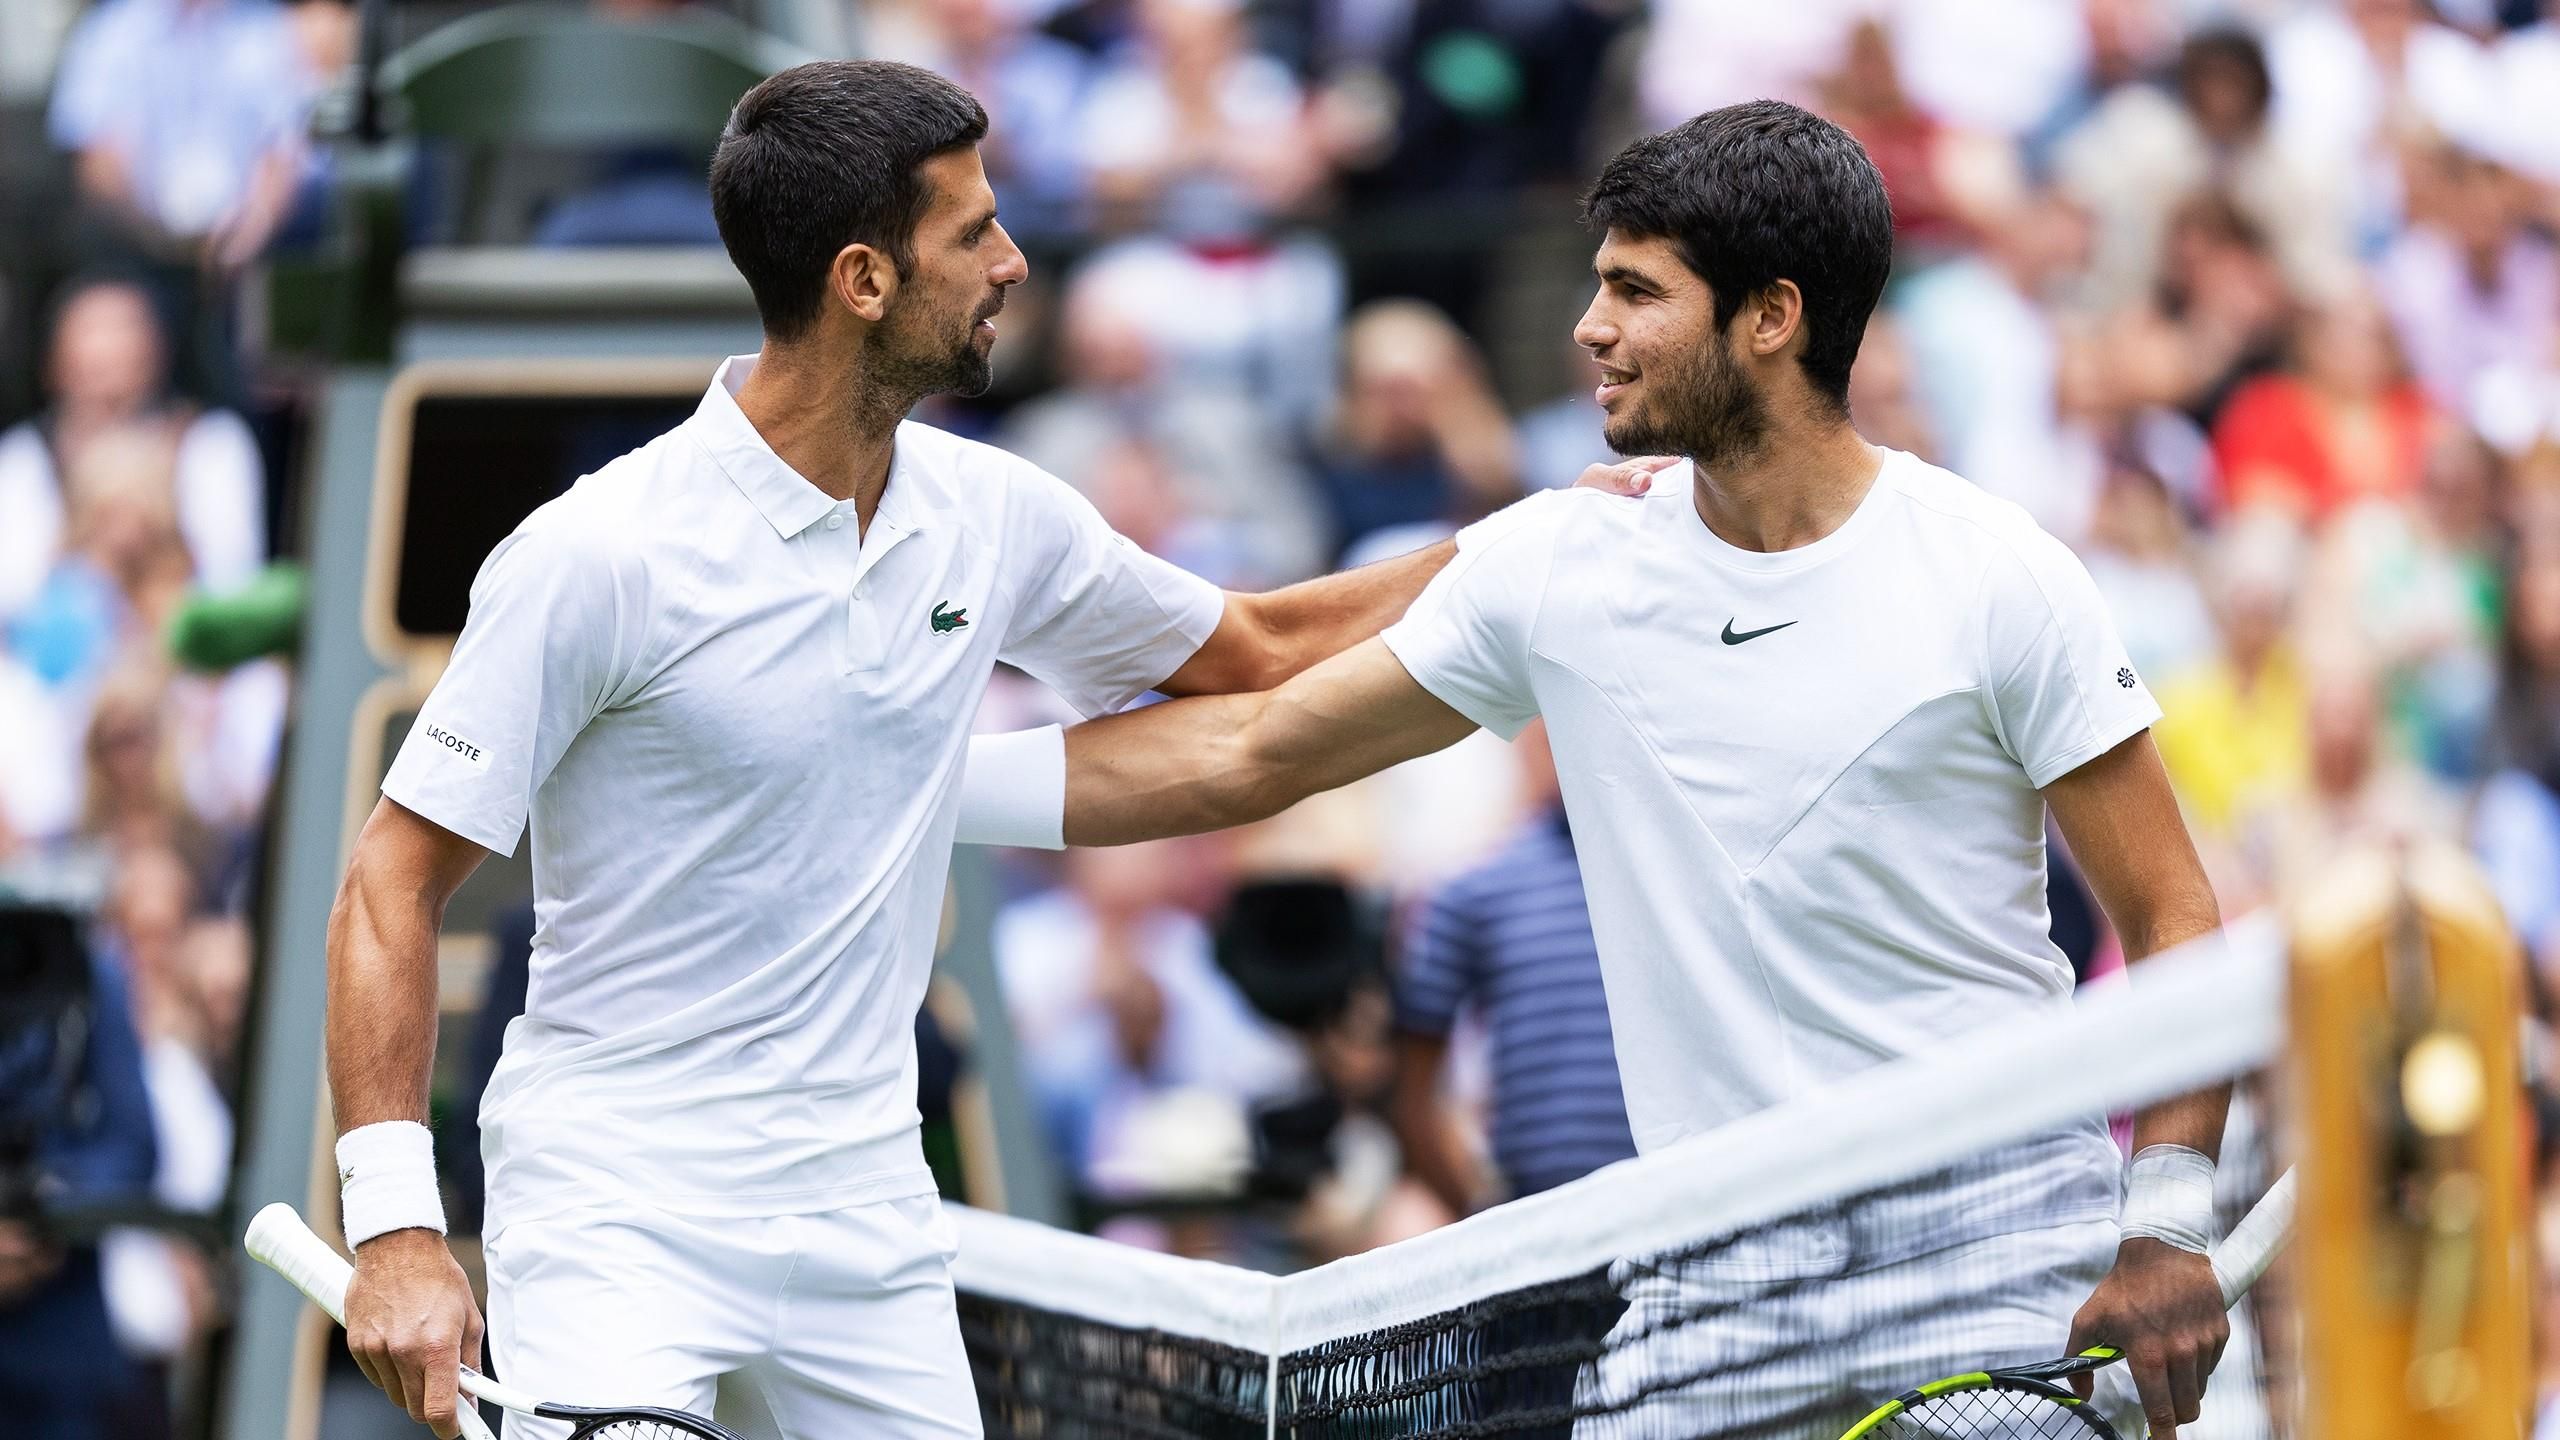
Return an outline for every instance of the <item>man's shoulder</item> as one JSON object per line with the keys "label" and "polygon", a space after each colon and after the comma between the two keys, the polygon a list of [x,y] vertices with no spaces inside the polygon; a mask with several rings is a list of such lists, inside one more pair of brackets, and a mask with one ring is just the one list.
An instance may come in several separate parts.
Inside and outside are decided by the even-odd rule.
{"label": "man's shoulder", "polygon": [[1628,497],[1579,486],[1534,493],[1466,527],[1458,536],[1461,556],[1500,551],[1509,554],[1556,553],[1568,542],[1641,525],[1648,517],[1645,509],[1657,496]]}
{"label": "man's shoulder", "polygon": [[700,543],[706,537],[700,487],[675,473],[687,451],[680,431],[667,433],[575,480],[567,490],[530,512],[510,539],[558,562],[610,568],[643,563],[661,549]]}
{"label": "man's shoulder", "polygon": [[1930,532],[1937,544],[1931,548],[2021,579],[2035,576],[2058,564],[2079,568],[2078,560],[2063,542],[2042,528],[2023,506],[1989,492],[1953,472],[1896,451],[1878,479],[1900,498],[1903,524]]}
{"label": "man's shoulder", "polygon": [[1077,494],[1064,480],[1001,446],[961,435],[921,421],[902,421],[896,439],[903,467],[929,491],[936,507],[961,516],[971,527],[992,533],[1012,506],[1023,503],[1062,502]]}

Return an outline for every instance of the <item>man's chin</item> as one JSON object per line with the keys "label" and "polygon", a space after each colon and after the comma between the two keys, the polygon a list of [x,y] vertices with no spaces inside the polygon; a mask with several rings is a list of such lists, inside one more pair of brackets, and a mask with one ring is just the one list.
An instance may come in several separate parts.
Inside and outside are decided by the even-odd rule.
{"label": "man's chin", "polygon": [[1622,456],[1631,457],[1678,453],[1659,432],[1631,420],[1606,422],[1603,427],[1603,440],[1614,452]]}

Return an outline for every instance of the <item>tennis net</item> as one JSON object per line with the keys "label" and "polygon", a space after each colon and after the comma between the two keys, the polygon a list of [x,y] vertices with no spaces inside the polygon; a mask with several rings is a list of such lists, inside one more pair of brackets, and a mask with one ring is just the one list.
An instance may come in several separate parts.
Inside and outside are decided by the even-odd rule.
{"label": "tennis net", "polygon": [[[1284,1277],[1156,1254],[984,1212],[958,1210],[961,1320],[990,1437],[1566,1437],[1833,1440],[1884,1399],[1947,1374],[2059,1356],[2066,1321],[2113,1259],[2118,1160],[2104,1118],[2202,1085],[2263,1071],[2282,1035],[2282,943],[2271,923],[2243,923],[2038,1027],[2010,1027],[1868,1072],[1814,1096],[1402,1243]],[[2180,1429],[2185,1440],[2250,1440],[2278,1434],[2274,1351],[2243,1301],[2201,1424]],[[2245,1095],[2223,1162],[2230,1223],[2273,1179],[2270,1146],[2247,1134]],[[2127,1382],[2103,1376],[2100,1408],[2129,1439],[2140,1430]],[[2109,1432],[2055,1409],[2052,1430],[1984,1430],[1982,1434],[2100,1436]]]}

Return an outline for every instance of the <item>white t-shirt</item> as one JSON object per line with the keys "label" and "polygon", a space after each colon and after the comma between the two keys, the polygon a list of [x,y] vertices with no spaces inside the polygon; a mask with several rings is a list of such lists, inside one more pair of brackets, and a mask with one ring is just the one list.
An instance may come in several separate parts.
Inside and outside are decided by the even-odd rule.
{"label": "white t-shirt", "polygon": [[481,1113],[491,1231],[612,1191],[694,1214],[797,1214],[930,1189],[918,1141],[912,1024],[928,979],[970,720],[999,658],[1035,674],[1089,716],[1121,706],[1175,671],[1216,628],[1221,592],[1123,541],[1067,486],[1013,456],[910,422],[898,428],[892,474],[870,530],[771,453],[733,400],[754,359],[727,362],[692,418],[536,511],[483,564],[460,643],[382,787],[392,800],[491,850],[510,853],[530,817],[538,921],[526,1013],[512,1024]]}
{"label": "white t-shirt", "polygon": [[[1691,466],[1666,469],[1641,501],[1574,489],[1531,497],[1485,523],[1384,640],[1420,684],[1473,721],[1508,736],[1537,714],[1546,717],[1590,898],[1632,1131],[1648,1151],[1989,1023],[2067,1006],[2074,973],[2048,937],[2043,786],[2147,727],[2159,716],[2079,561],[2013,506],[1906,454],[1889,451],[1874,487],[1846,523],[1811,545],[1775,553],[1744,552],[1713,535],[1693,508]],[[2095,1117],[2067,1140],[2089,1157],[2087,1209],[2112,1215],[2114,1159]]]}

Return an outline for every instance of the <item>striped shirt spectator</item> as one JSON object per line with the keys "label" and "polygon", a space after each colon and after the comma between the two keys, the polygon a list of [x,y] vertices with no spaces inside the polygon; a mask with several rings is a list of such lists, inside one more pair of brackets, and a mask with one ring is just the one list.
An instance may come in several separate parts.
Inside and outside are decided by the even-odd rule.
{"label": "striped shirt spectator", "polygon": [[1399,1121],[1418,1173],[1456,1209],[1474,1209],[1483,1188],[1455,1175],[1445,1134],[1416,1134],[1428,1111],[1445,1111],[1433,1095],[1456,1018],[1472,1005],[1489,1029],[1493,1091],[1489,1125],[1492,1156],[1510,1198],[1546,1190],[1635,1153],[1625,1111],[1596,949],[1572,838],[1560,806],[1544,813],[1484,864],[1455,878],[1425,906],[1411,931],[1395,984],[1396,1020],[1405,1057]]}

